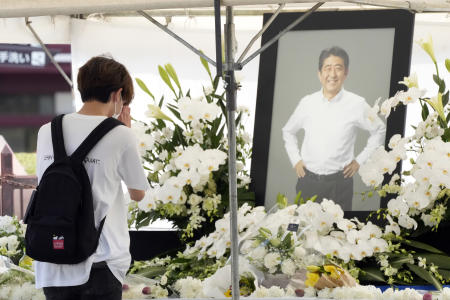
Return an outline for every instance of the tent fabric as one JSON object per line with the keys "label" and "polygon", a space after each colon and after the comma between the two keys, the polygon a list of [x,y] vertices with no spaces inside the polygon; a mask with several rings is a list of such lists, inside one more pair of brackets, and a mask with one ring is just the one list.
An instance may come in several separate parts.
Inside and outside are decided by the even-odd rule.
{"label": "tent fabric", "polygon": [[[0,8],[0,18],[53,15],[66,15],[100,13],[110,13],[128,11],[165,9],[213,7],[214,1],[210,0],[129,0],[125,2],[120,0],[98,0],[94,2],[90,0],[79,0],[75,2],[72,0],[2,0],[2,4]],[[352,0],[347,2],[365,5],[371,5],[388,7],[409,9],[420,12],[450,12],[450,2],[446,0],[412,0],[408,1],[400,0]],[[255,7],[261,6],[274,5],[281,3],[315,3],[319,1],[305,0],[301,1],[297,0],[221,0],[222,6],[230,6],[251,5]],[[340,1],[324,0],[322,2],[338,2]]]}

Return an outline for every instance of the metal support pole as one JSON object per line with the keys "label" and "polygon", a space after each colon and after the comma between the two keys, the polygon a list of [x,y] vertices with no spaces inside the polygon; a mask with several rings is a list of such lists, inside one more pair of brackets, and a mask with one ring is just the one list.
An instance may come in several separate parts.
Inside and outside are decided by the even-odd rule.
{"label": "metal support pole", "polygon": [[284,2],[283,4],[280,4],[278,8],[271,17],[264,25],[262,29],[256,34],[245,49],[237,61],[238,64],[241,63],[245,56],[259,37],[268,29],[271,24],[279,14],[281,11],[285,6]]}
{"label": "metal support pole", "polygon": [[166,27],[160,23],[152,17],[143,11],[138,11],[138,13],[145,17],[147,19],[162,30],[167,33],[195,53],[206,60],[215,67],[216,67],[216,62],[215,62],[199,50],[194,47],[182,38]]}
{"label": "metal support pole", "polygon": [[274,37],[251,55],[238,66],[239,68],[240,69],[255,57],[281,38],[282,36],[294,27],[300,23],[321,6],[325,3],[323,2],[319,2],[295,21]]}
{"label": "metal support pole", "polygon": [[226,40],[225,47],[225,74],[228,121],[228,146],[229,187],[230,221],[231,249],[231,256],[232,296],[233,300],[238,300],[240,296],[239,281],[239,257],[237,212],[238,208],[237,201],[236,157],[236,126],[235,122],[236,104],[236,97],[237,85],[235,81],[234,62],[234,50],[235,30],[233,22],[233,8],[227,5],[226,10],[225,38]]}
{"label": "metal support pole", "polygon": [[28,17],[26,17],[25,20],[26,25],[30,30],[31,32],[38,42],[43,49],[50,60],[72,89],[73,89],[73,83],[72,81],[67,75],[61,67],[56,61],[51,53],[46,46],[42,41],[31,25],[31,20],[30,22]]}
{"label": "metal support pole", "polygon": [[216,55],[216,75],[222,77],[223,73],[222,56],[222,43],[221,22],[221,13],[220,0],[214,0],[214,5],[215,27],[215,33]]}

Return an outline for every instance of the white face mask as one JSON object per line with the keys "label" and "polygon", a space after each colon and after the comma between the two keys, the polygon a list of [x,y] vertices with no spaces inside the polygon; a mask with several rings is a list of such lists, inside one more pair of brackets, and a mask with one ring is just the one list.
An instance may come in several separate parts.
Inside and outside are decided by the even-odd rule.
{"label": "white face mask", "polygon": [[[113,103],[115,104],[114,114],[111,116],[116,119],[120,116],[123,106],[123,103],[122,106],[121,105],[120,109],[118,113],[116,113],[116,106],[117,102]],[[120,102],[124,103],[122,101],[122,97],[120,101]]]}

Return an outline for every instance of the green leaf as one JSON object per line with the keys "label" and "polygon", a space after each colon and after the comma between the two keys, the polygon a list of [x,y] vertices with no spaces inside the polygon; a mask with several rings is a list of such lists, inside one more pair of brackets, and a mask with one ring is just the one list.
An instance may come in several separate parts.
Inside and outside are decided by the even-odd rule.
{"label": "green leaf", "polygon": [[445,253],[438,249],[427,244],[413,240],[401,240],[402,243],[415,248],[428,251],[429,252],[439,254],[445,254]]}
{"label": "green leaf", "polygon": [[175,117],[181,121],[184,122],[181,117],[179,111],[168,105],[167,107],[172,113],[172,115],[173,113]]}
{"label": "green leaf", "polygon": [[390,263],[392,267],[399,269],[402,265],[410,262],[411,258],[407,256],[401,256],[403,257],[399,257],[392,260],[391,261]]}
{"label": "green leaf", "polygon": [[423,104],[422,107],[422,118],[424,122],[427,118],[429,114],[429,108],[428,110],[427,104]]}
{"label": "green leaf", "polygon": [[442,286],[440,282],[428,271],[422,268],[412,264],[407,264],[408,268],[414,273],[418,276],[431,284],[437,288],[435,289],[442,290]]}
{"label": "green leaf", "polygon": [[140,270],[136,273],[147,278],[151,278],[152,279],[160,275],[163,275],[166,271],[166,267],[164,266],[150,266],[152,267],[147,267]]}
{"label": "green leaf", "polygon": [[296,196],[294,203],[297,205],[299,205],[299,202],[301,197],[302,191],[300,190]]}
{"label": "green leaf", "polygon": [[163,104],[164,100],[164,96],[163,95],[160,99],[158,106],[161,108]]}
{"label": "green leaf", "polygon": [[316,195],[313,196],[307,199],[308,201],[315,202],[316,201],[318,196]]}
{"label": "green leaf", "polygon": [[237,128],[241,120],[242,116],[242,111],[240,114],[239,112],[237,119],[236,117],[235,125]]}
{"label": "green leaf", "polygon": [[450,71],[450,59],[446,59],[445,61],[445,65],[449,73]]}
{"label": "green leaf", "polygon": [[170,77],[171,77],[181,92],[181,86],[177,75],[175,70],[171,64],[166,64],[165,67],[165,69]]}
{"label": "green leaf", "polygon": [[159,65],[158,68],[158,69],[160,76],[162,79],[166,84],[172,90],[176,97],[176,95],[177,95],[174,89],[170,79],[169,76],[166,71],[163,67]]}
{"label": "green leaf", "polygon": [[449,100],[449,93],[450,91],[447,91],[442,97],[443,108],[444,107],[447,105],[447,104]]}
{"label": "green leaf", "polygon": [[288,203],[288,200],[286,196],[280,193],[277,196],[277,204],[279,209],[283,209],[283,208],[287,207]]}
{"label": "green leaf", "polygon": [[450,270],[440,269],[437,271],[445,278],[450,279]]}
{"label": "green leaf", "polygon": [[212,80],[211,72],[209,67],[209,63],[202,57],[200,57],[200,60],[202,64],[207,72],[211,80]]}
{"label": "green leaf", "polygon": [[386,281],[383,274],[379,269],[375,268],[366,268],[368,269],[363,269],[358,278],[361,281],[368,281],[373,282],[371,281],[380,282],[386,282]]}
{"label": "green leaf", "polygon": [[137,78],[135,78],[135,80],[139,87],[145,92],[152,98],[155,99],[154,95],[151,93],[145,84],[141,79]]}
{"label": "green leaf", "polygon": [[290,231],[285,237],[282,242],[282,247],[285,249],[290,249],[292,245],[292,234]]}
{"label": "green leaf", "polygon": [[445,142],[449,142],[450,140],[450,128],[446,128],[442,137],[442,138]]}

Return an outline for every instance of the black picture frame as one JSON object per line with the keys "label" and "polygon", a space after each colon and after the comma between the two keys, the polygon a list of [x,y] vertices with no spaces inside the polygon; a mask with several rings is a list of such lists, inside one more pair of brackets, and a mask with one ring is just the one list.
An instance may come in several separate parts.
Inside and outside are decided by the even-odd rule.
{"label": "black picture frame", "polygon": [[[405,76],[409,76],[413,40],[414,14],[405,10],[369,10],[365,11],[327,11],[315,12],[290,31],[309,30],[360,29],[385,28],[391,28],[395,30],[389,92],[391,98],[398,90],[402,90],[406,88],[398,83]],[[251,176],[252,181],[251,188],[255,193],[256,199],[256,205],[264,205],[268,170],[269,150],[271,139],[271,129],[274,98],[276,69],[277,65],[278,41],[263,52],[260,57],[254,131]],[[403,105],[392,112],[386,121],[386,133],[385,146],[386,150],[391,137],[396,134],[404,136],[406,117],[406,109]],[[276,18],[267,31],[262,35],[262,46],[303,14],[301,13],[282,13]],[[345,211],[345,217],[353,217],[366,218],[371,211]],[[380,199],[380,206],[385,208],[390,198],[388,196]],[[264,14],[264,24],[268,21],[272,14]],[[400,173],[401,167],[400,163],[394,173]],[[385,176],[384,183],[388,182],[391,176]]]}

